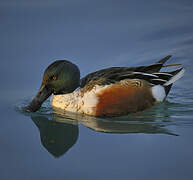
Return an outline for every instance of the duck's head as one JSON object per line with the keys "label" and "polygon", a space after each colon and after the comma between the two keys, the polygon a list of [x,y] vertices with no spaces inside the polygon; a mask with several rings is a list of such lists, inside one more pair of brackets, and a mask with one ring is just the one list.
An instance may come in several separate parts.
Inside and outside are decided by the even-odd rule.
{"label": "duck's head", "polygon": [[38,110],[41,106],[42,104],[52,93],[56,95],[57,94],[64,94],[73,92],[79,85],[80,81],[80,72],[77,66],[74,64],[66,60],[57,60],[48,66],[44,73],[42,83],[40,88],[37,94],[33,99],[28,106],[24,108],[24,111],[30,112],[34,112]]}

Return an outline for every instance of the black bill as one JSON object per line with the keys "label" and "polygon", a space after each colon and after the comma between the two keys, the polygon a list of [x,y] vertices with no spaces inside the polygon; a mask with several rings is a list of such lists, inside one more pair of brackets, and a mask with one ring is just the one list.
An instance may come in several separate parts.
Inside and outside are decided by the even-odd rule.
{"label": "black bill", "polygon": [[33,99],[28,106],[24,107],[23,110],[27,112],[34,112],[38,110],[41,106],[44,101],[52,94],[52,90],[47,87],[48,86],[42,85],[40,88],[40,89],[37,94]]}

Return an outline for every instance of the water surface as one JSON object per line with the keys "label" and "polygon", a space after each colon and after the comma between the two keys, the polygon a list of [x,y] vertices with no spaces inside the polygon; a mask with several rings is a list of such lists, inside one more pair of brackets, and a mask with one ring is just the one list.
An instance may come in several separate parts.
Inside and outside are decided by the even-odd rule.
{"label": "water surface", "polygon": [[[0,179],[72,179],[98,179],[134,179],[177,179],[189,180],[193,179],[193,90],[193,67],[192,63],[193,55],[193,3],[189,1],[149,1],[145,3],[141,1],[80,1],[47,1],[46,5],[43,1],[10,1],[1,1],[0,12],[1,25],[0,34],[1,38],[0,45],[1,49],[0,58],[1,63],[0,70],[1,81],[0,92],[0,109],[1,115],[0,138],[1,147],[0,152]],[[52,109],[48,99],[37,113],[21,113],[20,108],[28,103],[39,88],[44,69],[53,61],[57,59],[67,59],[77,64],[80,68],[82,76],[99,69],[112,66],[127,66],[146,65],[152,63],[169,54],[174,55],[169,62],[174,63],[181,63],[186,69],[185,76],[175,83],[166,101],[146,111],[121,117],[105,118],[96,118]]]}

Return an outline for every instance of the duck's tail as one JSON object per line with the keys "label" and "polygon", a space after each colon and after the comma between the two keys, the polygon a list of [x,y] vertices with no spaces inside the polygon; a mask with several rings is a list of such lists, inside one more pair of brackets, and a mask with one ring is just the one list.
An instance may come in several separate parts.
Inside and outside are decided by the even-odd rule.
{"label": "duck's tail", "polygon": [[166,95],[167,96],[174,82],[175,82],[183,76],[185,72],[185,69],[183,68],[179,68],[181,69],[178,69],[174,71],[169,73],[170,74],[172,75],[171,78],[166,81],[163,85],[164,89],[165,89]]}
{"label": "duck's tail", "polygon": [[153,73],[157,75],[162,75],[162,79],[159,79],[165,81],[163,84],[158,84],[152,87],[152,91],[153,95],[157,101],[163,101],[167,96],[174,82],[175,82],[179,79],[184,75],[185,69],[183,68],[179,68],[181,69],[178,69],[172,72],[166,73],[165,72],[159,73]]}
{"label": "duck's tail", "polygon": [[185,69],[183,68],[181,68],[176,70],[172,72],[169,73],[173,75],[167,82],[162,85],[164,86],[168,86],[172,84],[182,77],[184,75],[185,71]]}
{"label": "duck's tail", "polygon": [[[172,76],[168,77],[166,77],[168,78],[163,80],[168,80],[162,85],[167,89],[169,90],[165,91],[168,93],[173,83],[179,79],[184,75],[185,71],[185,69],[184,68],[180,68],[176,70],[171,72],[166,73],[162,73],[166,75],[167,74]],[[158,63],[155,64],[161,64],[161,68],[159,69],[166,67],[170,67],[179,66],[182,64],[170,64],[164,65],[168,60],[168,59],[172,57],[173,56],[169,55],[167,56],[162,59],[156,62]]]}

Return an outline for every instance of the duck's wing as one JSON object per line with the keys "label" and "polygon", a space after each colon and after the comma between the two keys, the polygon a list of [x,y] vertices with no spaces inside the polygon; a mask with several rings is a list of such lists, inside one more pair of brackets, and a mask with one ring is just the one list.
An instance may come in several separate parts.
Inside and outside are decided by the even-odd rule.
{"label": "duck's wing", "polygon": [[[168,73],[163,72],[161,73],[159,72],[160,70],[166,62],[171,56],[167,56],[156,63],[148,66],[128,67],[113,67],[105,69],[100,70],[89,74],[85,76],[85,77],[81,79],[80,87],[82,88],[89,84],[92,84],[105,85],[117,82],[126,79],[142,79],[148,81],[149,83],[156,84],[163,84],[167,82],[173,75],[177,73],[172,72]],[[172,66],[176,65],[177,64],[173,64]],[[179,70],[176,71],[180,71],[180,68]]]}

